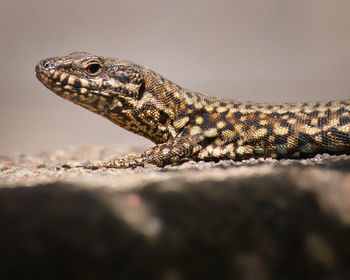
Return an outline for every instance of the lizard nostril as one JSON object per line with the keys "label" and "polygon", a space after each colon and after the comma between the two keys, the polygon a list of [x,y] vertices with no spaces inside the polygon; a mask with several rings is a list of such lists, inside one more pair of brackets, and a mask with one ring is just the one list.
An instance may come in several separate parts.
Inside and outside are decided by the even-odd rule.
{"label": "lizard nostril", "polygon": [[50,66],[50,62],[48,61],[44,62],[42,65],[43,69],[48,70],[49,70]]}

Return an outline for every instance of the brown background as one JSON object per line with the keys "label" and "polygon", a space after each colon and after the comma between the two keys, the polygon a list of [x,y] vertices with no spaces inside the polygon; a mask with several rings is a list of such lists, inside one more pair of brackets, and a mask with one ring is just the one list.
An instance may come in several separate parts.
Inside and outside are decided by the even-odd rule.
{"label": "brown background", "polygon": [[319,99],[350,99],[350,0],[344,0],[261,0],[249,1],[227,0],[166,1],[162,0],[136,1],[83,1],[2,0],[0,12],[1,51],[0,86],[0,155],[16,152],[31,152],[80,144],[105,145],[122,143],[149,144],[146,140],[121,129],[106,120],[56,96],[41,85],[35,78],[34,67],[40,59],[50,56],[64,55],[72,51],[83,50],[102,55],[128,59],[149,67],[183,86],[213,95],[230,97],[242,100],[271,101],[307,101]]}

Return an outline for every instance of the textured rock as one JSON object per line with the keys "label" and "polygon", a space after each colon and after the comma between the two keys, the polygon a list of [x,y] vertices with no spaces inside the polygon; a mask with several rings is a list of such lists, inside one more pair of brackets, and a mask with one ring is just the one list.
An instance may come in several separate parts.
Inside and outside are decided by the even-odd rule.
{"label": "textured rock", "polygon": [[37,155],[22,155],[0,158],[0,256],[1,275],[8,279],[33,275],[37,278],[54,279],[255,279],[350,279],[350,156],[335,156],[321,155],[311,159],[299,160],[250,160],[242,162],[223,161],[217,162],[187,162],[179,166],[171,166],[163,169],[152,166],[127,170],[86,170],[79,168],[61,168],[62,163],[73,166],[88,160],[107,160],[121,153],[116,148],[79,148],[48,152]]}

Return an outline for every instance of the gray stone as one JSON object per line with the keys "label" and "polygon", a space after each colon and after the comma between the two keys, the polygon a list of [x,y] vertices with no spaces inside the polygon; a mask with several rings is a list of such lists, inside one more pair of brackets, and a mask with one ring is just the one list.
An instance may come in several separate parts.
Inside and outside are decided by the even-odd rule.
{"label": "gray stone", "polygon": [[[225,161],[215,162],[197,162],[190,161],[178,166],[168,166],[162,169],[154,166],[124,170],[107,169],[91,171],[80,168],[65,169],[59,166],[74,159],[78,164],[88,159],[90,150],[77,148],[59,152],[59,157],[49,153],[44,156],[22,157],[22,163],[10,165],[0,173],[0,257],[1,276],[6,280],[33,275],[38,279],[245,279],[263,280],[270,279],[350,279],[350,156],[338,156],[320,155],[314,158],[301,160],[249,160],[242,162]],[[118,154],[113,148],[91,148],[91,160],[104,160],[97,155]],[[34,176],[27,176],[24,170],[30,170]],[[82,149],[85,157],[78,157]],[[20,162],[15,158],[6,161]],[[16,176],[21,172],[26,176]]]}

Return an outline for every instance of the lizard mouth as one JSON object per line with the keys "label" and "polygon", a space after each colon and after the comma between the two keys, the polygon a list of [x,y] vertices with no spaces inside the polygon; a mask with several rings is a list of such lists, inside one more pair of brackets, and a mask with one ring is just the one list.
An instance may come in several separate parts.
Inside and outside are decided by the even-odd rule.
{"label": "lizard mouth", "polygon": [[81,87],[76,87],[67,83],[63,81],[59,81],[58,79],[54,79],[54,78],[46,74],[41,72],[42,73],[36,73],[36,75],[39,81],[43,83],[46,87],[55,93],[61,96],[64,94],[70,93],[71,94],[76,93],[85,94],[88,90],[88,89]]}
{"label": "lizard mouth", "polygon": [[83,87],[78,87],[69,84],[56,78],[55,80],[51,74],[50,76],[45,73],[41,72],[37,72],[36,75],[38,79],[43,85],[49,89],[58,96],[90,110],[97,113],[99,111],[97,107],[101,94],[98,90],[93,90]]}
{"label": "lizard mouth", "polygon": [[42,61],[35,67],[36,75],[37,79],[42,83],[49,89],[58,95],[66,99],[73,100],[79,95],[85,95],[89,94],[97,95],[100,93],[97,89],[89,87],[82,83],[82,80],[71,75],[53,68],[54,67],[47,66],[48,63],[46,61]]}
{"label": "lizard mouth", "polygon": [[38,79],[43,85],[49,89],[54,93],[59,96],[65,99],[81,106],[85,107],[90,110],[95,111],[97,110],[96,105],[101,95],[98,90],[92,90],[86,87],[78,86],[71,85],[64,80],[62,81],[59,80],[60,74],[54,76],[59,77],[55,79],[52,74],[49,76],[48,74],[41,72],[37,72],[36,75]]}

